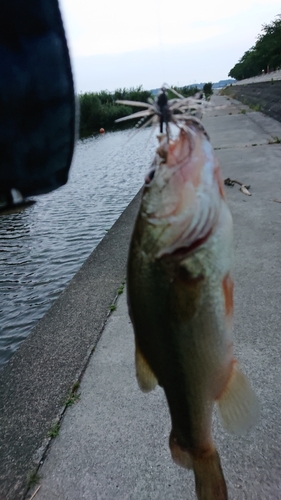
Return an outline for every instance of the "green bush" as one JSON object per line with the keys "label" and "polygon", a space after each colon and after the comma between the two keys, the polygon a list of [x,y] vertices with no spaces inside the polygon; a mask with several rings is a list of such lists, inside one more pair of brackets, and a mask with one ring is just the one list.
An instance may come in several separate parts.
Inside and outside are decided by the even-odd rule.
{"label": "green bush", "polygon": [[[79,134],[80,138],[89,136],[97,132],[102,128],[109,130],[117,127],[115,120],[131,114],[139,110],[140,108],[117,104],[116,103],[116,99],[125,100],[140,101],[147,102],[148,97],[151,97],[151,92],[143,90],[141,86],[140,87],[128,89],[118,89],[114,92],[103,91],[96,93],[86,93],[78,95],[80,111],[80,125]],[[128,121],[127,126],[132,126],[132,122]]]}
{"label": "green bush", "polygon": [[206,99],[210,98],[210,97],[213,93],[212,87],[212,83],[210,82],[206,83],[205,83],[203,87],[203,91],[205,95]]}

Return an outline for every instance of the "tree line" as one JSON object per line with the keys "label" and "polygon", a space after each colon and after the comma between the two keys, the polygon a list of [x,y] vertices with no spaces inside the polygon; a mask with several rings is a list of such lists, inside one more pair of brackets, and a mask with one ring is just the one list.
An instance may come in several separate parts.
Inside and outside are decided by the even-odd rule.
{"label": "tree line", "polygon": [[264,72],[278,70],[281,66],[281,14],[279,14],[274,21],[269,24],[264,24],[262,27],[262,33],[258,35],[255,45],[245,52],[241,59],[238,62],[230,71],[228,76],[239,80],[256,76]]}

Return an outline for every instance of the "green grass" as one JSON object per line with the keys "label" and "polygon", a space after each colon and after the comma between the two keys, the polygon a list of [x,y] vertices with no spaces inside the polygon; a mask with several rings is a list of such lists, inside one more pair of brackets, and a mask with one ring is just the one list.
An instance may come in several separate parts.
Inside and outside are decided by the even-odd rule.
{"label": "green grass", "polygon": [[117,290],[117,294],[120,295],[124,292],[124,285],[121,285]]}
{"label": "green grass", "polygon": [[53,424],[48,433],[48,437],[54,438],[58,436],[59,432],[60,426],[58,422],[57,422]]}
{"label": "green grass", "polygon": [[281,142],[281,138],[277,137],[274,137],[271,141],[269,138],[268,143],[269,144],[280,144]]}
{"label": "green grass", "polygon": [[71,394],[67,399],[65,403],[65,406],[71,406],[79,401],[80,398],[80,394]]}
{"label": "green grass", "polygon": [[64,403],[66,407],[67,407],[71,406],[79,401],[81,395],[80,393],[78,394],[77,392],[79,388],[80,384],[79,381],[76,381],[73,385],[71,390],[66,399]]}
{"label": "green grass", "polygon": [[28,474],[27,479],[27,487],[30,489],[35,486],[35,485],[39,483],[40,479],[40,477],[38,473],[37,469],[34,470]]}
{"label": "green grass", "polygon": [[65,406],[71,406],[78,402],[79,401],[81,394],[69,394],[69,395],[65,401]]}
{"label": "green grass", "polygon": [[240,114],[246,114],[246,110],[244,109],[243,108],[240,112]]}
{"label": "green grass", "polygon": [[259,103],[255,104],[250,104],[249,107],[254,111],[260,111],[261,109],[261,107]]}
{"label": "green grass", "polygon": [[111,312],[115,311],[117,308],[118,307],[114,304],[111,304],[109,308]]}
{"label": "green grass", "polygon": [[233,98],[234,96],[234,90],[230,87],[232,86],[228,86],[222,89],[220,89],[219,94],[220,95],[224,96],[228,96],[227,99],[228,100],[230,99],[228,98]]}

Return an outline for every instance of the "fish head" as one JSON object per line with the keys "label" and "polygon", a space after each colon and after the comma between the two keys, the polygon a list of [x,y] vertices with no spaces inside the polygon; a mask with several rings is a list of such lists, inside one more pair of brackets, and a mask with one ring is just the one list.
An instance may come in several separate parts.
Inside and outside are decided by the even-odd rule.
{"label": "fish head", "polygon": [[180,251],[188,252],[208,239],[217,223],[222,203],[224,202],[224,190],[219,165],[208,137],[201,124],[192,119],[180,128],[177,138],[169,141],[163,135],[159,139],[159,144],[153,170],[148,174],[146,178],[141,209],[141,214],[153,236],[153,251],[156,257]]}

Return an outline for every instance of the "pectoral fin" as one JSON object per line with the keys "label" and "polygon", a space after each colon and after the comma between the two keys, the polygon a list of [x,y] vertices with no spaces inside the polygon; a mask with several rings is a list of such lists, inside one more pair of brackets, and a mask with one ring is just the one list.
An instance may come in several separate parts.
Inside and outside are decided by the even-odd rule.
{"label": "pectoral fin", "polygon": [[149,392],[154,389],[158,382],[155,376],[143,355],[140,350],[136,339],[135,344],[135,353],[136,375],[137,379],[140,389],[144,392]]}
{"label": "pectoral fin", "polygon": [[233,366],[233,370],[227,385],[222,394],[217,402],[222,423],[225,429],[230,433],[241,434],[249,430],[257,422],[259,415],[259,403],[256,395],[251,387],[247,378],[241,371],[237,362],[235,362]]}

